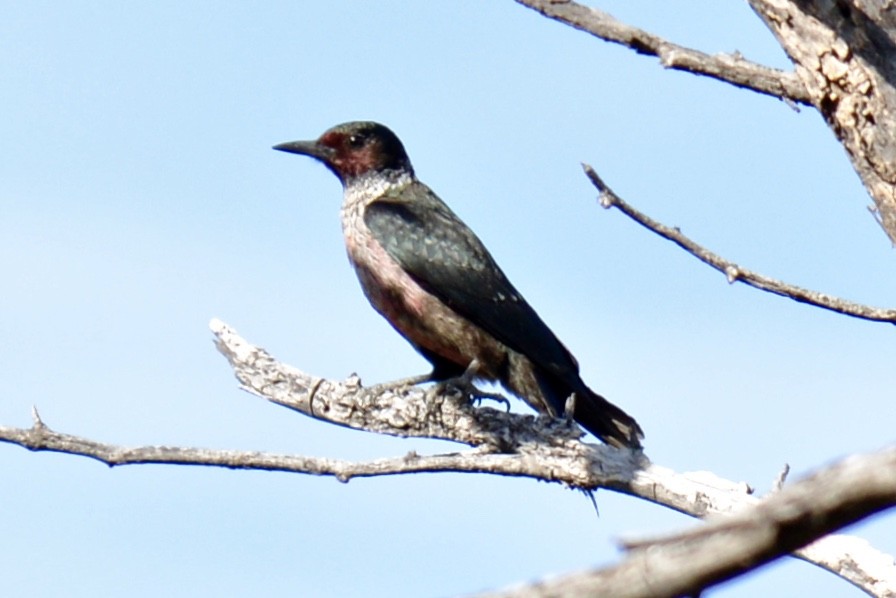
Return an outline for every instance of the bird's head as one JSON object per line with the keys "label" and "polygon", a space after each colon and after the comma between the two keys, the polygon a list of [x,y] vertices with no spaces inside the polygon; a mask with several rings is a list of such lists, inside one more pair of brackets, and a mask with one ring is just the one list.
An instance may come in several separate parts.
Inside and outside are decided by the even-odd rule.
{"label": "bird's head", "polygon": [[412,166],[401,142],[391,130],[378,123],[366,121],[340,124],[326,131],[316,141],[295,141],[275,145],[272,149],[310,156],[323,162],[340,180],[345,185],[358,177],[372,173],[391,171],[413,174]]}

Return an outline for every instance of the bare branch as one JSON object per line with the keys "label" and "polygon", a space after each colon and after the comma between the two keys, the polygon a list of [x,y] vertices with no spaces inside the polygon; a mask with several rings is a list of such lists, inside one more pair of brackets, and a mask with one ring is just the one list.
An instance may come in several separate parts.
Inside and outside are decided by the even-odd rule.
{"label": "bare branch", "polygon": [[[547,455],[496,454],[474,449],[462,453],[424,456],[412,452],[402,457],[361,462],[256,452],[156,446],[124,447],[99,442],[50,430],[38,417],[31,429],[0,427],[0,440],[20,445],[35,451],[54,451],[90,457],[112,466],[131,464],[176,464],[276,471],[332,476],[346,483],[350,478],[426,472],[470,472],[533,477],[545,480],[566,481],[577,477],[554,477],[552,473],[564,473],[580,457],[558,454],[552,459]],[[734,511],[757,502],[748,494],[746,485],[727,482],[706,473],[676,474],[664,468],[649,464],[631,482],[633,492],[648,500],[655,500],[652,495],[664,498],[668,506],[695,514],[704,514]],[[873,549],[864,541],[846,536],[827,536],[796,554],[802,558],[832,571],[858,585],[873,595],[886,596],[871,589],[885,583],[896,587],[896,569],[891,558]],[[606,482],[608,486],[615,485],[632,471],[631,461],[612,458],[608,459],[593,465],[588,473],[593,483]],[[627,560],[620,568],[633,566]],[[611,453],[626,453],[615,449],[608,449]],[[698,528],[694,535],[699,536],[704,528]],[[681,502],[669,500],[677,496]],[[537,463],[546,458],[549,463]]]}
{"label": "bare branch", "polygon": [[[721,513],[733,513],[758,502],[747,484],[730,482],[707,472],[679,474],[650,462],[641,454],[606,446],[582,443],[565,425],[556,429],[557,420],[506,413],[487,408],[475,409],[465,402],[443,397],[417,389],[402,389],[400,408],[414,416],[388,415],[384,422],[362,422],[354,419],[354,427],[372,426],[381,431],[390,421],[402,423],[399,435],[425,435],[488,447],[515,447],[519,454],[486,456],[500,461],[501,471],[493,469],[489,472],[533,477],[587,489],[602,487],[639,497],[697,517]],[[244,388],[269,400],[295,408],[302,402],[286,394],[270,394],[288,380],[302,398],[312,378],[291,367],[280,364],[262,349],[252,346],[222,322],[214,320],[211,325],[219,349],[229,361]],[[861,539],[831,534],[798,551],[794,555],[835,573],[873,594],[874,584],[887,583],[896,588],[896,565],[891,557],[875,550]],[[351,393],[365,404],[377,405],[371,414],[391,413],[388,403],[395,402],[394,398],[381,405],[376,397],[366,396],[357,379],[351,378],[346,394],[335,382],[323,381],[317,386],[314,417],[323,414],[351,414],[355,416],[366,408],[351,403]],[[334,417],[328,421],[349,425],[347,419]],[[495,441],[491,434],[499,434],[502,440]]]}
{"label": "bare branch", "polygon": [[554,0],[515,0],[520,4],[535,10],[548,17],[589,33],[601,39],[628,47],[639,53],[658,57],[664,67],[707,76],[767,95],[803,104],[810,104],[810,97],[804,85],[795,74],[767,67],[744,59],[738,54],[727,54],[711,55],[672,43],[645,31],[619,21],[605,12],[570,1],[558,2]]}
{"label": "bare branch", "polygon": [[475,408],[466,397],[443,393],[439,387],[427,388],[403,384],[363,387],[359,378],[354,375],[344,382],[316,378],[278,361],[261,348],[251,345],[220,320],[212,320],[210,327],[215,335],[217,348],[229,362],[243,390],[311,417],[346,427],[395,436],[433,438],[453,441],[473,446],[488,446],[507,453],[531,445],[562,446],[578,446],[582,431],[564,420],[547,417],[516,415],[490,408]]}
{"label": "bare branch", "polygon": [[600,204],[606,208],[616,207],[628,217],[660,236],[673,242],[698,259],[725,275],[729,283],[742,282],[752,287],[818,307],[846,315],[866,320],[891,323],[896,323],[896,309],[877,308],[845,300],[823,293],[788,284],[778,280],[753,272],[719,256],[696,243],[683,234],[679,229],[667,226],[642,213],[627,203],[608,187],[590,165],[582,164],[586,174],[598,191]]}
{"label": "bare branch", "polygon": [[[473,407],[464,399],[414,387],[362,387],[356,376],[343,383],[313,377],[279,362],[262,349],[247,342],[225,324],[215,319],[211,324],[219,350],[229,360],[244,390],[315,418],[345,426],[402,436],[429,437],[456,441],[477,447],[457,453],[425,456],[412,452],[400,457],[361,462],[257,452],[157,446],[121,447],[50,430],[33,410],[34,424],[29,430],[0,426],[0,440],[38,451],[55,451],[85,456],[112,465],[158,463],[283,471],[331,476],[345,482],[354,477],[430,472],[469,472],[528,477],[586,489],[607,488],[648,500],[698,517],[742,511],[758,504],[748,485],[726,481],[707,472],[680,474],[649,462],[644,453],[582,442],[580,431],[565,421]],[[830,535],[795,553],[798,557],[836,573],[874,595],[874,588],[884,583],[896,588],[896,563],[858,538]],[[641,553],[636,553],[620,565],[618,576],[628,576]]]}
{"label": "bare branch", "polygon": [[532,469],[523,467],[520,455],[496,454],[475,450],[458,453],[424,456],[412,452],[400,457],[360,462],[259,452],[161,446],[127,447],[104,443],[52,430],[41,421],[35,421],[34,425],[27,429],[0,426],[0,441],[16,444],[34,451],[59,452],[91,458],[111,466],[138,464],[158,464],[189,465],[287,472],[335,477],[344,483],[355,477],[369,477],[427,472],[465,472],[510,475],[532,475]]}
{"label": "bare branch", "polygon": [[[782,490],[750,508],[733,515],[713,518],[707,524],[676,535],[643,541],[625,543],[626,548],[633,551],[621,564],[601,570],[574,575],[528,587],[489,595],[493,598],[502,597],[593,596],[597,594],[630,598],[669,597],[699,594],[702,590],[767,562],[801,546],[810,540],[896,504],[896,449],[892,448],[878,453],[848,458]],[[896,596],[896,584],[891,576],[889,581],[879,579],[867,580],[873,585],[862,587],[870,594],[876,596]],[[893,559],[889,558],[889,568],[893,567]]]}

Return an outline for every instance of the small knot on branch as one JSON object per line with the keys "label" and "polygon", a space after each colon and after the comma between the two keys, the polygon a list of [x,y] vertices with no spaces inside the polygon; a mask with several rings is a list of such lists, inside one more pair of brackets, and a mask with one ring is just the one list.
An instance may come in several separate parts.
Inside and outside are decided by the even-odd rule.
{"label": "small knot on branch", "polygon": [[600,206],[606,209],[619,205],[619,198],[614,194],[590,165],[586,163],[582,163],[583,170],[588,178],[599,192],[598,202]]}
{"label": "small knot on branch", "polygon": [[741,272],[737,266],[733,265],[728,265],[724,270],[727,280],[729,284],[733,284],[739,280],[741,276]]}
{"label": "small knot on branch", "polygon": [[772,487],[772,492],[777,492],[782,489],[789,474],[790,470],[789,464],[785,463],[782,469],[777,476],[774,481]]}

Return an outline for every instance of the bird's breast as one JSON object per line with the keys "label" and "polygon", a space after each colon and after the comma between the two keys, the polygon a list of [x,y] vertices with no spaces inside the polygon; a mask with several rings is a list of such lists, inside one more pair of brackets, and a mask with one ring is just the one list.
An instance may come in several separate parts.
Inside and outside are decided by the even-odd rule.
{"label": "bird's breast", "polygon": [[441,357],[464,368],[476,357],[483,364],[494,365],[494,373],[484,371],[485,377],[495,378],[505,360],[506,348],[482,329],[460,315],[416,282],[376,239],[366,225],[363,218],[363,206],[346,202],[342,211],[342,224],[348,257],[355,270],[365,295],[373,307],[391,323],[393,327],[415,346]]}

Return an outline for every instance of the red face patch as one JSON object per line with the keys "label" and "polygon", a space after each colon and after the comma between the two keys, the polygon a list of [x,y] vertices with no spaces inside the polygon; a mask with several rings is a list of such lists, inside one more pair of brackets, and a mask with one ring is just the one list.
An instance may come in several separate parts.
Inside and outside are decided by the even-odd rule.
{"label": "red face patch", "polygon": [[378,141],[374,138],[362,139],[360,145],[356,136],[337,131],[330,131],[321,136],[318,143],[334,150],[334,154],[330,159],[332,166],[336,169],[345,177],[355,177],[380,167],[382,160]]}

